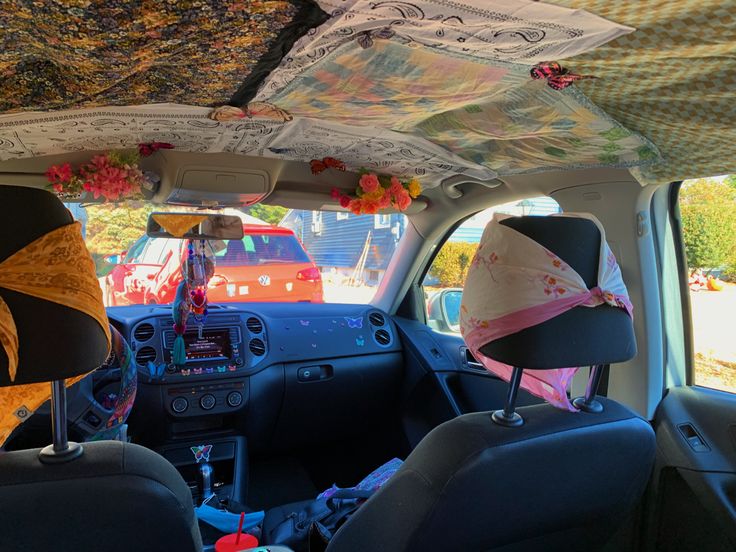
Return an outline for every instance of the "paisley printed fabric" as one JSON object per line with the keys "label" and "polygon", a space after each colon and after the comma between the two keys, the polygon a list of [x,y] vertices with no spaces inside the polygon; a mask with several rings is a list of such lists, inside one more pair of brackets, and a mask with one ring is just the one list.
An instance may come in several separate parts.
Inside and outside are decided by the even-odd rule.
{"label": "paisley printed fabric", "polygon": [[545,81],[531,79],[528,67],[402,44],[395,41],[377,39],[371,48],[365,49],[355,42],[347,43],[329,54],[272,97],[273,102],[297,116],[326,118],[343,124],[385,127],[434,143],[473,163],[481,165],[502,175],[598,166],[629,167],[650,164],[658,159],[657,148],[644,138],[619,124],[594,105],[573,85],[559,91],[549,87]]}
{"label": "paisley printed fabric", "polygon": [[407,1],[385,0],[318,0],[321,7],[333,17],[298,41],[276,70],[271,73],[257,96],[261,100],[267,100],[305,70],[345,43],[355,42],[364,48],[370,48],[376,40],[394,38],[403,42],[435,49],[440,52],[463,53],[487,60],[511,61],[530,64],[564,58],[585,52],[635,29],[601,18],[582,9],[569,10],[544,3],[525,0],[460,0],[415,0]]}
{"label": "paisley printed fabric", "polygon": [[312,0],[223,0],[199,1],[179,0],[126,2],[112,1],[33,2],[24,0],[7,0],[0,11],[0,112],[59,109],[106,105],[131,105],[164,102],[175,102],[202,105],[223,104],[232,98],[244,105],[255,92],[256,86],[247,78],[263,79],[299,37],[326,17]]}
{"label": "paisley printed fabric", "polygon": [[[633,308],[617,262],[607,243],[602,225],[593,215],[579,213],[571,213],[553,216],[583,217],[595,222],[601,234],[601,250],[599,255],[598,286],[589,290],[581,276],[553,253],[532,239],[500,222],[510,216],[497,214],[486,227],[466,278],[461,305],[460,323],[462,335],[475,358],[489,370],[508,382],[514,368],[481,354],[480,348],[490,342],[542,323],[578,306],[594,307],[605,303],[625,310],[632,317]],[[567,390],[578,367],[549,370],[524,370],[520,387],[560,408],[572,411],[577,410],[568,399]]]}
{"label": "paisley printed fabric", "polygon": [[[106,334],[109,348],[110,334],[107,316],[103,303],[102,292],[97,280],[94,263],[84,242],[79,221],[58,228],[32,242],[0,263],[0,287],[66,306],[87,314],[98,322]],[[18,362],[18,342],[17,329],[8,305],[0,298],[0,342],[8,358],[9,379],[15,379]]]}

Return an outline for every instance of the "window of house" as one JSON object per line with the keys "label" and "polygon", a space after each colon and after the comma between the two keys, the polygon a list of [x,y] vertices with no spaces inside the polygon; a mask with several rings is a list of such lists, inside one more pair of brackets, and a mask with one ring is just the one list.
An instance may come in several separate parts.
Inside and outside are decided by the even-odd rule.
{"label": "window of house", "polygon": [[389,228],[391,224],[391,214],[375,214],[374,217],[374,228],[378,229],[385,228]]}
{"label": "window of house", "polygon": [[323,215],[321,211],[312,211],[311,224],[311,229],[314,234],[320,234],[322,231]]}
{"label": "window of house", "polygon": [[694,356],[693,377],[694,384],[727,391],[736,392],[736,342],[733,331],[736,308],[736,175],[723,177],[699,179],[682,182],[679,195],[679,206],[685,254],[688,267],[683,277],[687,278],[691,305]]}
{"label": "window of house", "polygon": [[467,220],[453,232],[437,253],[423,281],[427,311],[428,324],[434,329],[439,331],[460,333],[459,319],[462,290],[466,276],[484,229],[495,213],[502,213],[514,215],[546,215],[560,212],[560,206],[551,198],[544,196],[536,198],[530,198],[493,207],[480,212]]}
{"label": "window of house", "polygon": [[348,212],[337,212],[336,215],[336,220],[340,221],[343,220],[347,220],[349,217],[350,213]]}

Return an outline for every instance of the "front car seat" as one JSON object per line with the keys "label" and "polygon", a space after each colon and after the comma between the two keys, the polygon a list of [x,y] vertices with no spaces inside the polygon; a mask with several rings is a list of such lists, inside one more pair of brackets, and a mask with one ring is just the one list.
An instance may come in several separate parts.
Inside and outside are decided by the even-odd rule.
{"label": "front car seat", "polygon": [[[39,449],[0,453],[0,550],[53,550],[142,552],[166,550],[193,552],[201,550],[202,546],[189,489],[175,468],[156,453],[140,446],[115,441],[84,443],[82,454],[75,458],[52,463],[43,460]],[[17,328],[18,342],[18,363],[14,382],[9,375],[9,357],[0,346],[0,386],[5,387],[70,378],[93,370],[105,361],[108,348],[107,338],[98,321],[84,313],[59,303],[0,287],[0,296],[7,305]],[[0,265],[14,254],[48,233],[73,223],[70,213],[56,197],[46,191],[23,187],[0,186],[0,204],[7,206],[0,222]]]}
{"label": "front car seat", "polygon": [[[609,399],[597,398],[600,412],[571,412],[543,404],[516,409],[524,425],[495,423],[496,418],[514,414],[513,399],[518,388],[512,386],[505,411],[466,414],[438,426],[422,440],[397,473],[336,532],[328,547],[328,552],[439,552],[600,550],[641,498],[653,466],[655,450],[654,434],[649,423],[627,408]],[[631,359],[636,350],[632,319],[620,309],[606,304],[595,307],[576,307],[552,319],[487,343],[481,350],[483,355],[512,366],[548,370],[574,366],[597,366]],[[601,232],[590,220],[567,217],[513,217],[500,222],[533,239],[564,261],[583,278],[589,290],[597,286]]]}

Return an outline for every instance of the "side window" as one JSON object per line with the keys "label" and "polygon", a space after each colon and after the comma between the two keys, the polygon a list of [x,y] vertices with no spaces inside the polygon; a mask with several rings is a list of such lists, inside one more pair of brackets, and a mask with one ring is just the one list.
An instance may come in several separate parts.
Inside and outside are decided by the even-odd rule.
{"label": "side window", "polygon": [[736,309],[736,175],[685,181],[680,188],[679,203],[685,254],[689,271],[682,276],[688,279],[692,318],[694,364],[693,373],[693,384],[736,393],[736,341],[733,336],[734,316]]}
{"label": "side window", "polygon": [[139,263],[142,252],[148,240],[148,236],[143,236],[132,245],[129,249],[125,256],[124,263]]}
{"label": "side window", "polygon": [[459,226],[445,242],[437,253],[423,281],[427,312],[428,325],[437,331],[459,333],[460,306],[462,297],[462,290],[466,276],[484,229],[495,213],[501,213],[513,215],[547,215],[560,212],[559,205],[551,198],[545,196],[536,198],[530,198],[501,205],[479,212]]}

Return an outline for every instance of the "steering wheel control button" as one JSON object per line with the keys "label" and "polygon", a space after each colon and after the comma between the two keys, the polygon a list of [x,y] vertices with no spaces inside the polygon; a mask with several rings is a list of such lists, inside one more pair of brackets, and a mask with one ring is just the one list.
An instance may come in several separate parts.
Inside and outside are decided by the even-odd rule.
{"label": "steering wheel control button", "polygon": [[231,407],[235,408],[241,405],[243,401],[243,398],[241,393],[237,391],[233,391],[227,395],[227,404]]}
{"label": "steering wheel control button", "polygon": [[200,406],[203,410],[210,410],[214,408],[216,404],[216,399],[214,395],[210,394],[206,394],[201,397],[199,402]]}
{"label": "steering wheel control button", "polygon": [[172,409],[175,413],[180,414],[186,411],[189,407],[189,403],[186,398],[182,397],[177,397],[172,401],[171,406]]}

